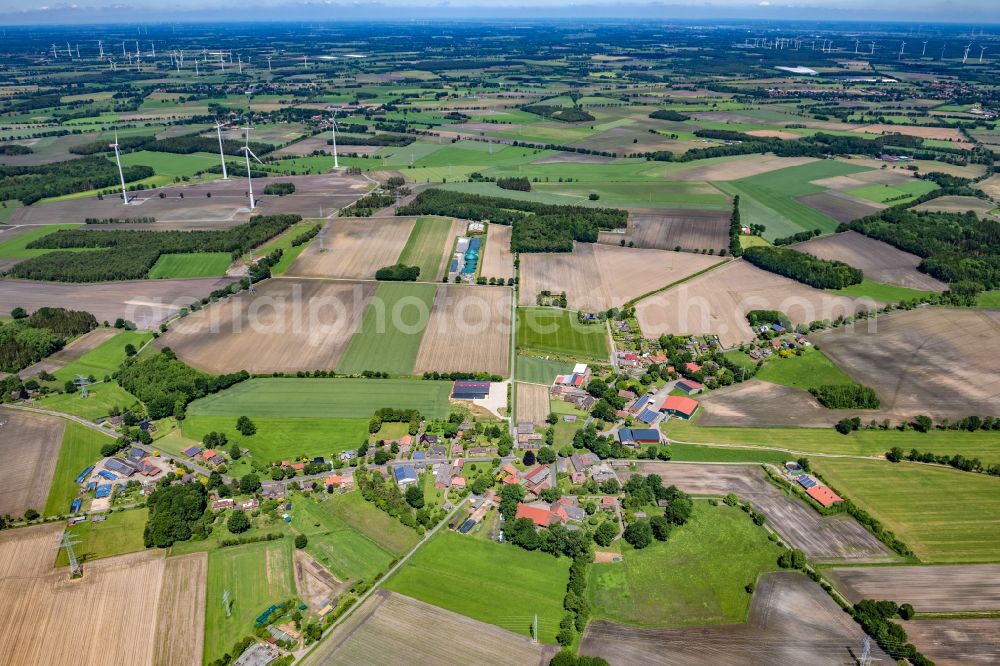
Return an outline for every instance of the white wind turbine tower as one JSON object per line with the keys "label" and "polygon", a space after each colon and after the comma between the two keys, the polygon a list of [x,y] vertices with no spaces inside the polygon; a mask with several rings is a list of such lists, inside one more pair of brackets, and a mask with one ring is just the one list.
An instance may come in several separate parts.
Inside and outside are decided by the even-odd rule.
{"label": "white wind turbine tower", "polygon": [[127,55],[126,46],[125,41],[122,41],[122,51],[123,57],[124,59]]}
{"label": "white wind turbine tower", "polygon": [[200,76],[199,68],[197,59],[194,60],[195,64],[196,76]]}
{"label": "white wind turbine tower", "polygon": [[99,51],[99,59],[103,60],[104,58],[103,42],[100,40],[98,41]]}
{"label": "white wind turbine tower", "polygon": [[339,169],[339,160],[337,151],[336,136],[336,127],[337,127],[335,118],[336,114],[334,114],[331,118],[332,144],[333,148],[334,164],[334,169]]}
{"label": "white wind turbine tower", "polygon": [[244,128],[246,135],[246,143],[244,148],[242,149],[245,154],[247,175],[248,179],[249,205],[250,210],[252,211],[256,208],[256,204],[253,193],[252,184],[252,179],[250,171],[250,164],[249,160],[251,156],[259,163],[263,164],[259,159],[252,151],[249,147],[249,133],[253,128],[248,126]]}
{"label": "white wind turbine tower", "polygon": [[860,40],[856,39],[855,42],[855,55],[859,54],[858,53],[860,42]]}
{"label": "white wind turbine tower", "polygon": [[222,169],[223,181],[228,180],[227,167],[226,169],[225,156],[223,150],[223,143],[221,135],[221,128],[223,125],[219,122],[217,122],[216,126],[218,138],[220,157]]}
{"label": "white wind turbine tower", "polygon": [[971,43],[965,47],[962,63],[964,65],[965,65],[968,57],[969,52],[971,48]]}
{"label": "white wind turbine tower", "polygon": [[56,59],[58,58],[58,53],[56,45],[53,42],[52,47],[53,58]]}
{"label": "white wind turbine tower", "polygon": [[926,53],[926,50],[928,42],[927,40],[923,41],[923,46],[922,50],[921,57],[924,57]]}
{"label": "white wind turbine tower", "polygon": [[238,73],[242,75],[242,60],[240,55],[238,53]]}
{"label": "white wind turbine tower", "polygon": [[979,59],[979,63],[982,64],[983,62],[983,58],[985,51],[987,47],[985,46],[981,46],[981,53]]}
{"label": "white wind turbine tower", "polygon": [[153,42],[150,42],[151,50],[151,57],[155,59],[156,56],[155,45]]}
{"label": "white wind turbine tower", "polygon": [[266,61],[267,59],[268,67],[268,71],[271,72],[272,70],[271,64],[272,58],[271,56],[267,56]]}
{"label": "white wind turbine tower", "polygon": [[80,59],[80,54],[79,45],[77,44],[75,48],[76,52],[76,58],[79,59]]}
{"label": "white wind turbine tower", "polygon": [[304,53],[303,58],[303,64],[304,68],[308,69],[308,55]]}
{"label": "white wind turbine tower", "polygon": [[872,40],[871,45],[870,55],[874,55],[876,46],[876,42]]}
{"label": "white wind turbine tower", "polygon": [[117,130],[115,130],[115,138],[114,143],[109,145],[114,149],[114,151],[119,172],[122,191],[123,204],[128,204],[127,191],[120,160],[119,143],[118,144]]}
{"label": "white wind turbine tower", "polygon": [[903,54],[904,56],[906,42],[902,40],[901,44],[900,49],[898,56],[898,59],[902,60]]}

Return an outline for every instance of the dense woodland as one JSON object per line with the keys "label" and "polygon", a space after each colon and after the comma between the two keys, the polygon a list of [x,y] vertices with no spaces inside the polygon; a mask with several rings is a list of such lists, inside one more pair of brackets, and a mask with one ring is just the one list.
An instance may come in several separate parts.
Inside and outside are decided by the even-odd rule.
{"label": "dense woodland", "polygon": [[[218,137],[194,133],[180,136],[158,139],[154,136],[135,136],[118,138],[119,149],[122,153],[144,150],[177,154],[190,154],[198,152],[219,153]],[[69,148],[69,152],[82,155],[92,155],[106,152],[110,150],[108,141],[95,141]],[[242,148],[246,145],[244,141],[222,138],[222,152],[228,155],[243,156]],[[262,155],[272,151],[274,147],[269,144],[250,141],[250,148],[256,155]]]}
{"label": "dense woodland", "polygon": [[[26,206],[42,199],[112,186],[119,183],[119,174],[115,162],[96,156],[37,166],[0,166],[0,201],[19,200]],[[151,167],[140,165],[123,167],[125,182],[132,182],[153,176],[154,172]]]}
{"label": "dense woodland", "polygon": [[573,241],[596,242],[600,230],[623,228],[627,225],[627,212],[623,210],[556,205],[486,196],[436,189],[422,191],[409,205],[399,209],[398,214],[403,215],[433,214],[475,220],[488,220],[493,223],[513,226],[512,233],[511,250],[517,252],[572,252]]}
{"label": "dense woodland", "polygon": [[14,320],[7,322],[0,321],[0,371],[15,373],[61,349],[69,339],[87,332],[97,327],[98,323],[92,314],[87,312],[45,307],[28,316],[18,307],[14,312]]}
{"label": "dense woodland", "polygon": [[748,248],[742,254],[746,260],[760,268],[782,275],[819,289],[840,289],[863,281],[863,272],[842,262],[821,259],[809,254],[788,248],[757,246]]}

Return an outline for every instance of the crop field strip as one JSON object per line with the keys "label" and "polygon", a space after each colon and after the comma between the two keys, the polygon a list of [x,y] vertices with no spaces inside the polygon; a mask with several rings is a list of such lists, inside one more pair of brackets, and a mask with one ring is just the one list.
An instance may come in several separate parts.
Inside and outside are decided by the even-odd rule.
{"label": "crop field strip", "polygon": [[[407,243],[415,223],[415,218],[396,217],[386,218],[345,218],[333,218],[325,226],[322,248],[319,239],[314,239],[284,275],[291,277],[315,277],[373,279],[377,269],[395,264]],[[440,276],[431,279],[437,280]]]}
{"label": "crop field strip", "polygon": [[502,375],[509,374],[512,290],[504,287],[441,285],[437,287],[429,317],[412,370],[416,375],[427,371],[450,372],[486,372]]}
{"label": "crop field strip", "polygon": [[194,553],[189,555],[166,558],[162,587],[159,600],[152,665],[157,666],[170,666],[183,663],[194,664],[201,661],[203,650],[208,558],[206,553]]}
{"label": "crop field strip", "polygon": [[453,246],[455,236],[463,230],[465,225],[457,220],[453,221],[447,218],[433,217],[421,217],[416,219],[408,240],[397,260],[399,264],[420,267],[419,281],[436,281],[440,279],[445,268],[446,254]]}
{"label": "crop field strip", "polygon": [[921,619],[907,622],[905,627],[909,639],[927,658],[931,659],[939,666],[988,666],[996,663],[997,654],[1000,653],[1000,619],[950,619],[944,620]]}
{"label": "crop field strip", "polygon": [[202,253],[178,254],[167,254],[160,256],[149,272],[147,278],[154,279],[201,278],[225,275],[232,261],[231,255],[223,252],[204,252]]}
{"label": "crop field strip", "polygon": [[487,278],[492,277],[506,279],[514,277],[514,257],[510,250],[512,227],[508,225],[490,224],[487,229],[487,235],[480,273]]}
{"label": "crop field strip", "polygon": [[118,329],[98,327],[72,340],[63,348],[40,361],[26,368],[19,373],[22,378],[36,375],[43,371],[53,373],[67,365],[79,359],[120,332]]}
{"label": "crop field strip", "polygon": [[65,515],[69,510],[71,502],[77,495],[79,487],[75,482],[75,478],[88,466],[92,464],[100,455],[101,447],[109,442],[111,438],[78,423],[59,419],[63,424],[61,443],[55,450],[58,454],[55,463],[55,469],[50,476],[51,481],[44,507],[35,507],[45,516]]}
{"label": "crop field strip", "polygon": [[[630,211],[628,229],[625,237],[626,243],[633,241],[636,247],[669,250],[679,247],[685,250],[695,250],[710,249],[717,253],[724,248],[728,253],[729,237],[729,212],[696,210],[658,211],[641,209]],[[603,241],[614,243],[617,235],[604,233],[601,237]]]}
{"label": "crop field strip", "polygon": [[[43,511],[48,497],[64,432],[65,423],[62,419],[25,412],[0,408],[0,458],[5,462],[0,468],[0,515],[21,516],[27,510]],[[67,503],[65,510],[70,509]]]}
{"label": "crop field strip", "polygon": [[923,613],[962,611],[1000,610],[1000,565],[996,564],[966,565],[914,566],[830,568],[824,571],[825,575],[836,584],[838,590],[854,604],[863,599],[884,599],[891,598],[899,603],[909,603]]}
{"label": "crop field strip", "polygon": [[547,417],[550,412],[548,387],[540,384],[516,382],[516,416],[518,422],[529,421],[540,427],[545,426]]}

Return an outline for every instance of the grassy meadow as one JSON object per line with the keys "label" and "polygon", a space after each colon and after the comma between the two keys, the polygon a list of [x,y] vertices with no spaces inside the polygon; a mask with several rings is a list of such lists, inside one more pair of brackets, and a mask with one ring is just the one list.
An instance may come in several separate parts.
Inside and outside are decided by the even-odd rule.
{"label": "grassy meadow", "polygon": [[577,322],[575,312],[553,308],[518,308],[516,342],[518,348],[540,352],[546,352],[583,359],[591,359],[607,361],[610,355],[608,334],[605,327],[600,325],[582,325]]}
{"label": "grassy meadow", "polygon": [[78,495],[78,486],[75,482],[76,477],[85,469],[99,460],[101,447],[106,444],[113,442],[112,438],[73,421],[66,421],[65,428],[47,501],[42,514],[48,516],[68,514],[71,503]]}

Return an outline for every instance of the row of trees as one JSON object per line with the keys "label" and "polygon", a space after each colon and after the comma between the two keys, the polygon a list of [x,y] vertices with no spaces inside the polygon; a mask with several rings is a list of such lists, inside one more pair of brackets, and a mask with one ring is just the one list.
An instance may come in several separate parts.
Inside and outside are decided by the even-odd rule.
{"label": "row of trees", "polygon": [[888,461],[897,463],[905,459],[906,461],[946,465],[962,471],[988,474],[994,476],[1000,476],[1000,465],[995,464],[987,466],[978,458],[967,458],[959,454],[949,455],[938,455],[931,452],[921,452],[914,448],[909,453],[905,453],[901,447],[894,447],[886,452],[885,456]]}
{"label": "row of trees", "polygon": [[795,280],[819,289],[839,289],[863,282],[863,272],[842,262],[822,259],[809,254],[788,248],[756,246],[743,250],[743,257],[751,263],[766,270]]}
{"label": "row of trees", "polygon": [[[219,149],[218,140],[216,136],[203,136],[198,133],[158,139],[153,135],[142,135],[119,137],[118,142],[120,152],[149,151],[176,154],[190,154],[200,152],[217,153]],[[107,141],[96,141],[69,147],[69,152],[81,155],[94,155],[109,152],[109,145]],[[228,155],[241,156],[245,142],[240,140],[224,138],[222,142],[222,152]],[[275,149],[272,144],[250,141],[250,148],[256,155],[264,155]]]}
{"label": "row of trees", "polygon": [[[115,163],[102,157],[96,156],[36,166],[0,166],[0,201],[19,200],[25,205],[29,205],[41,199],[113,186],[119,184],[119,173]],[[123,167],[123,175],[127,183],[154,176],[154,170],[150,167],[141,165]]]}

